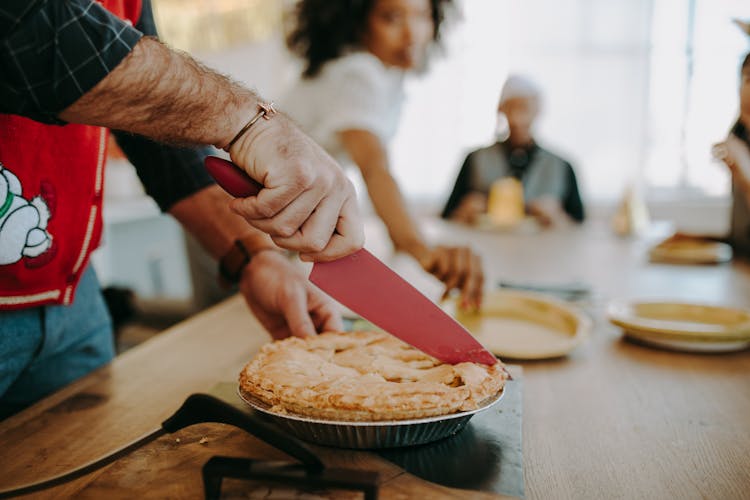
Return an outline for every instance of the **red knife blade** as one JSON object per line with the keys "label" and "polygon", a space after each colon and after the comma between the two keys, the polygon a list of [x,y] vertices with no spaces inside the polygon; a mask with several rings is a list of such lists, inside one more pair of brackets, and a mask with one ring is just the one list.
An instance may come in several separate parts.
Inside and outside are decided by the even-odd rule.
{"label": "red knife blade", "polygon": [[[323,291],[367,320],[409,344],[446,363],[453,364],[466,361],[492,365],[497,362],[496,358],[462,326],[435,304],[369,252],[363,248],[353,254],[331,262],[315,262],[309,279]],[[255,196],[263,186],[252,179],[232,162],[209,155],[205,161],[206,168],[222,188],[235,197]]]}

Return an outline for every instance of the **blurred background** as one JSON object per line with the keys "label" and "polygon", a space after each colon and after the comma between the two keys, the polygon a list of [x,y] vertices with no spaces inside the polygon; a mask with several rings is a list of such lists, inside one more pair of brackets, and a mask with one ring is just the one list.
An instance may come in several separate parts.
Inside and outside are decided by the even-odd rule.
{"label": "blurred background", "polygon": [[[726,168],[710,158],[711,145],[724,138],[737,117],[739,64],[750,47],[749,39],[732,21],[749,18],[750,9],[746,0],[524,0],[455,0],[455,10],[445,32],[442,52],[434,56],[425,74],[408,79],[402,121],[390,151],[394,173],[416,212],[437,214],[448,195],[466,152],[494,142],[498,132],[496,107],[501,87],[510,72],[531,76],[541,88],[544,99],[536,134],[539,142],[569,159],[574,166],[591,218],[610,217],[629,185],[641,192],[653,218],[670,220],[681,230],[725,234],[729,225],[730,179]],[[215,263],[195,258],[178,225],[146,198],[130,165],[113,149],[107,173],[104,243],[93,259],[103,284],[131,290],[146,303],[152,301],[160,312],[173,310],[176,318],[212,300],[200,273],[214,273]],[[251,87],[270,100],[279,99],[297,78],[302,65],[284,47],[284,31],[293,0],[152,0],[161,39]]]}

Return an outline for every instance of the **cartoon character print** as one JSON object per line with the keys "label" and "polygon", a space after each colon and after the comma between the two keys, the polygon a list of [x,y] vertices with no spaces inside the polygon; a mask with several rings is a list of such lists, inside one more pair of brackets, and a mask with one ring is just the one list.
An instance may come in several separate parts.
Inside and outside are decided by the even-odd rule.
{"label": "cartoon character print", "polygon": [[24,258],[36,258],[48,251],[52,245],[52,237],[48,232],[46,228],[51,215],[48,205],[41,196],[36,196],[30,201],[23,198],[21,182],[14,174],[0,163],[0,266],[13,264]]}

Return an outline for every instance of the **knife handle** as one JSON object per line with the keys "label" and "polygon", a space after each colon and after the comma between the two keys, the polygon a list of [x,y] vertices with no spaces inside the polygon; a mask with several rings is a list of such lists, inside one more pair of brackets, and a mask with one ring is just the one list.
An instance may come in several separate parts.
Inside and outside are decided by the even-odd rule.
{"label": "knife handle", "polygon": [[[207,156],[204,161],[204,165],[209,173],[224,190],[236,198],[244,198],[257,195],[264,186],[248,176],[246,172],[232,162],[215,156]],[[333,234],[339,234],[336,229]]]}
{"label": "knife handle", "polygon": [[209,173],[223,189],[233,196],[240,198],[244,198],[257,195],[263,189],[263,185],[254,180],[245,173],[242,169],[232,162],[215,156],[207,156],[204,161],[204,165]]}

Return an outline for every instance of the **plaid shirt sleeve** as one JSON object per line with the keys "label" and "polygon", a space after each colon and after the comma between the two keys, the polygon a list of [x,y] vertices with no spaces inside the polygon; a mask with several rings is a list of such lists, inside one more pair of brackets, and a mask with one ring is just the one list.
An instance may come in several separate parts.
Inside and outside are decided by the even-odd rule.
{"label": "plaid shirt sleeve", "polygon": [[143,35],[128,23],[118,18],[92,0],[1,0],[0,5],[0,113],[22,115],[44,123],[62,124],[57,115],[97,84],[125,58]]}
{"label": "plaid shirt sleeve", "polygon": [[[177,202],[214,183],[203,165],[204,157],[211,153],[211,148],[181,148],[155,142],[141,136],[119,131],[113,131],[114,137],[128,159],[135,167],[138,175],[148,195],[156,201],[162,211],[166,212]],[[157,36],[157,33],[149,0],[144,0],[141,15],[136,27],[140,32],[150,36]]]}
{"label": "plaid shirt sleeve", "polygon": [[162,211],[166,212],[177,202],[214,183],[203,165],[203,159],[212,151],[208,148],[180,148],[155,142],[141,136],[119,131],[113,131],[116,141],[130,162],[134,166],[147,194],[155,200]]}

